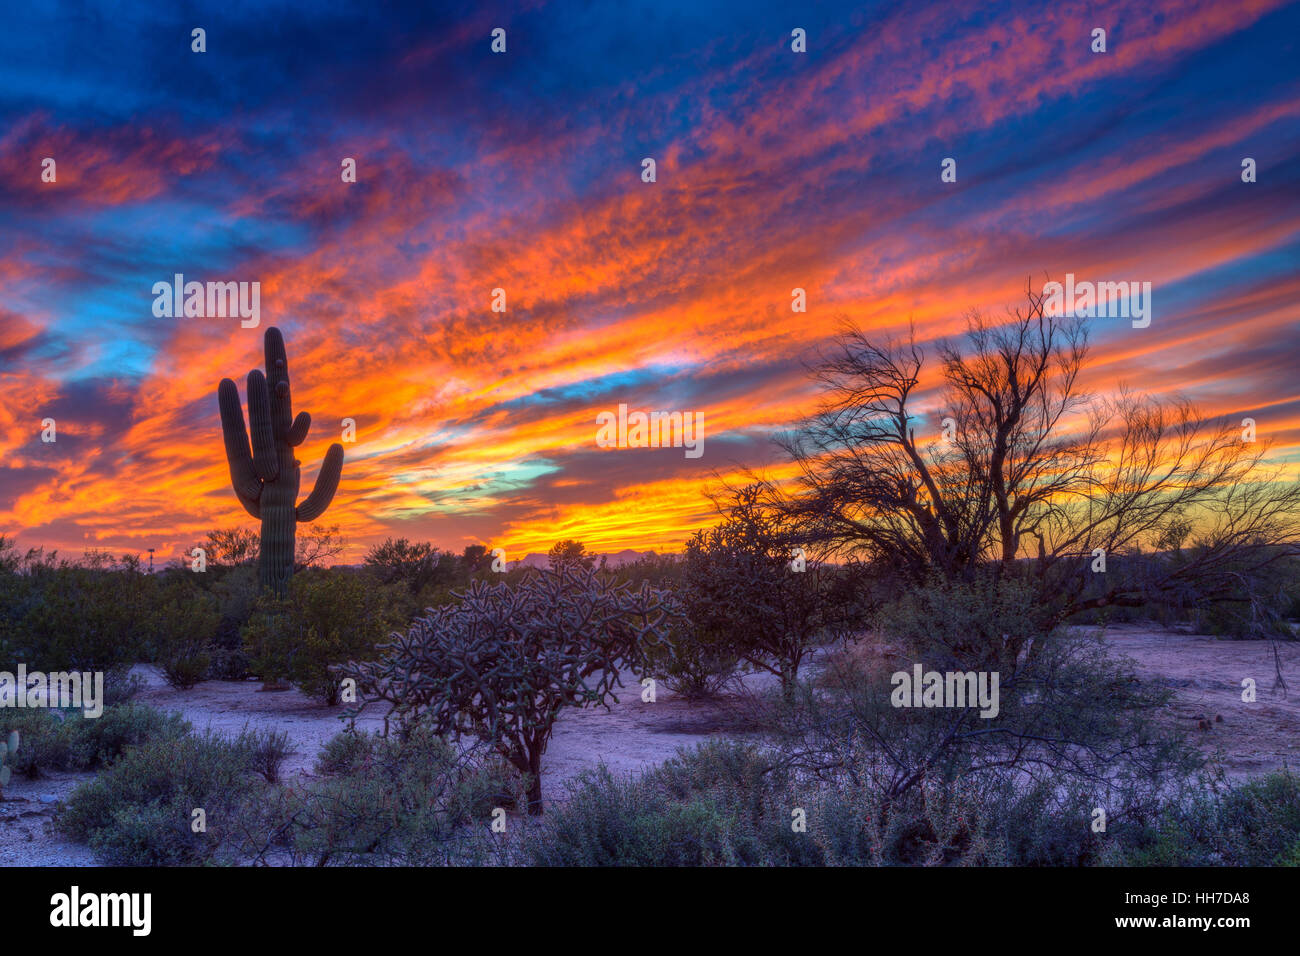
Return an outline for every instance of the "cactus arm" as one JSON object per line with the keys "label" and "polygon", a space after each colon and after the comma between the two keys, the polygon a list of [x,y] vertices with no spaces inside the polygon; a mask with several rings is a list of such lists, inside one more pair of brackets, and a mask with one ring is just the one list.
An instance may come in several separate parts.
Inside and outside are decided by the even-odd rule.
{"label": "cactus arm", "polygon": [[305,439],[311,423],[311,417],[309,413],[305,412],[300,412],[295,418],[291,427],[288,432],[287,437],[288,443],[295,447],[301,445]]}
{"label": "cactus arm", "polygon": [[264,481],[273,481],[278,477],[279,464],[272,424],[267,383],[262,371],[255,369],[249,373],[247,381],[249,423],[252,435],[253,468]]}
{"label": "cactus arm", "polygon": [[219,385],[218,396],[225,447],[233,488],[247,509],[250,501],[255,504],[261,493],[261,482],[254,470],[250,450],[249,441],[237,388],[234,382],[224,378]]}
{"label": "cactus arm", "polygon": [[331,502],[339,483],[343,458],[343,449],[340,443],[334,443],[329,448],[323,461],[312,492],[296,509],[297,520],[301,522],[312,522],[325,511]]}
{"label": "cactus arm", "polygon": [[287,361],[287,355],[282,334],[278,328],[271,327],[266,330],[264,338],[264,348],[267,382],[269,392],[271,419],[274,437],[278,440],[287,440],[292,427],[291,397]]}
{"label": "cactus arm", "polygon": [[[261,511],[260,502],[258,497],[251,497],[242,492],[237,486],[235,490],[237,498],[251,517],[261,519]],[[261,486],[259,483],[259,497],[260,495]]]}

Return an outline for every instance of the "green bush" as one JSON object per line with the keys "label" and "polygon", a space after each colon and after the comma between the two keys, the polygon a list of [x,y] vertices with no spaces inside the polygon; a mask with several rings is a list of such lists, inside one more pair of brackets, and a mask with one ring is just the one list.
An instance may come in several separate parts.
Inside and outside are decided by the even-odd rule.
{"label": "green bush", "polygon": [[[1110,806],[1105,832],[1092,830],[1095,795],[1087,790],[998,770],[956,781],[929,780],[894,797],[863,775],[808,773],[779,750],[716,740],[686,752],[645,773],[618,781],[603,766],[574,782],[570,799],[526,835],[525,856],[533,865],[636,866],[755,865],[1014,865],[1023,866],[1152,865],[1300,865],[1300,777],[1285,772],[1184,801],[1171,798],[1157,808]],[[796,807],[806,813],[806,832],[796,832],[791,824]]]}
{"label": "green bush", "polygon": [[243,633],[253,670],[267,680],[288,679],[305,693],[331,706],[340,702],[340,680],[329,672],[332,666],[374,656],[377,645],[387,640],[392,630],[402,625],[399,595],[391,585],[380,585],[363,574],[344,569],[310,569],[293,576],[287,598],[278,599],[270,594],[260,598]]}
{"label": "green bush", "polygon": [[[901,800],[889,801],[878,791],[841,781],[816,780],[793,773],[780,753],[747,744],[714,741],[680,753],[660,767],[624,781],[617,780],[603,767],[582,776],[574,785],[570,800],[529,833],[525,849],[533,865],[602,866],[985,864],[1006,861],[1004,844],[991,831],[991,808],[981,804],[982,794],[969,787],[922,786]],[[795,831],[796,811],[802,811],[805,830]]]}
{"label": "green bush", "polygon": [[792,569],[791,530],[784,526],[780,513],[764,505],[759,488],[752,486],[735,491],[718,526],[698,531],[686,542],[679,596],[691,628],[697,659],[725,665],[733,657],[777,676],[787,693],[792,690],[802,664],[840,614],[832,605],[833,575],[816,561],[806,560],[802,572]]}
{"label": "green bush", "polygon": [[278,783],[281,766],[286,758],[293,753],[288,733],[264,728],[250,729],[246,727],[235,740],[236,746],[244,752],[246,763],[269,783]]}
{"label": "green bush", "polygon": [[3,789],[9,782],[12,776],[13,768],[10,761],[15,760],[20,749],[20,734],[15,730],[11,730],[0,735],[0,798],[3,798]]}
{"label": "green bush", "polygon": [[1250,866],[1297,865],[1296,847],[1300,844],[1300,776],[1288,771],[1279,771],[1256,779],[1172,803],[1161,811],[1126,849],[1121,861],[1129,865],[1215,866]]}
{"label": "green bush", "polygon": [[[256,819],[266,785],[250,772],[246,749],[210,732],[203,735],[184,734],[151,738],[128,749],[99,776],[77,788],[56,815],[56,825],[67,836],[88,843],[98,859],[109,865],[145,866],[180,865],[239,861],[245,849],[250,820]],[[205,827],[196,833],[194,810],[202,809]]]}
{"label": "green bush", "polygon": [[23,743],[14,770],[33,778],[48,770],[82,771],[96,769],[110,763],[128,748],[150,740],[183,735],[189,731],[189,725],[179,714],[167,713],[133,701],[107,706],[98,718],[86,718],[79,710],[16,710],[4,719],[22,734]]}
{"label": "green bush", "polygon": [[68,564],[35,566],[29,570],[21,584],[13,588],[18,603],[6,613],[8,654],[14,663],[24,662],[30,670],[123,672],[144,655],[145,613],[153,583],[148,575],[139,570],[136,561],[119,568],[88,567]]}
{"label": "green bush", "polygon": [[431,865],[482,861],[485,846],[486,824],[494,807],[509,807],[518,804],[520,779],[501,762],[476,752],[460,753],[424,727],[416,725],[405,737],[346,732],[333,738],[323,750],[317,765],[324,778],[283,788],[278,803],[269,810],[261,829],[281,835],[277,847],[291,862],[318,865]]}
{"label": "green bush", "polygon": [[688,621],[678,620],[668,626],[662,641],[651,644],[646,648],[647,674],[654,677],[675,693],[691,700],[716,698],[738,679],[740,662],[731,641],[717,632],[695,627]]}
{"label": "green bush", "polygon": [[211,654],[210,677],[219,680],[242,680],[251,675],[251,661],[245,648],[242,633],[251,618],[261,591],[257,568],[255,564],[224,568],[210,569],[208,573],[214,573],[213,595],[217,598],[220,617]]}
{"label": "green bush", "polygon": [[178,689],[189,689],[207,678],[220,620],[218,598],[196,585],[192,572],[171,572],[158,581],[147,620],[149,637],[154,658],[169,685]]}
{"label": "green bush", "polygon": [[525,851],[531,864],[553,866],[674,866],[758,864],[771,861],[765,846],[783,821],[775,818],[773,794],[784,792],[785,778],[778,773],[769,778],[765,758],[754,746],[710,741],[675,757],[637,777],[618,780],[603,766],[583,774],[570,787],[569,799],[553,810],[538,828],[530,832]]}
{"label": "green bush", "polygon": [[1021,658],[1033,652],[1036,642],[1046,639],[1052,629],[1048,619],[1050,609],[1037,607],[1034,589],[1026,582],[988,578],[969,583],[952,583],[936,578],[923,587],[910,588],[880,607],[871,620],[875,630],[913,659],[942,670],[954,664],[962,669],[986,667],[1012,669]]}

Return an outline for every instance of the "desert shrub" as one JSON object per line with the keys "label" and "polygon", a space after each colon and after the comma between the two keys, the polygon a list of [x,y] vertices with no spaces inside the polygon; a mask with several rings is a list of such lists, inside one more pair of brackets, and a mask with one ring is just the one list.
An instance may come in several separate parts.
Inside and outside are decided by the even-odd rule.
{"label": "desert shrub", "polygon": [[[999,767],[951,781],[929,776],[901,793],[891,793],[863,767],[838,767],[834,773],[814,772],[787,749],[727,741],[711,741],[638,775],[617,779],[603,766],[573,781],[570,798],[524,835],[524,855],[532,865],[637,866],[738,865],[863,866],[915,865],[934,866],[1084,866],[1118,862],[1167,863],[1210,862],[1207,853],[1168,852],[1176,839],[1151,825],[1169,805],[1108,805],[1107,831],[1092,832],[1093,809],[1100,804],[1088,787],[1029,780],[1014,770]],[[1240,849],[1224,861],[1285,861],[1294,836],[1284,812],[1272,812],[1270,827],[1225,831]],[[806,831],[794,831],[794,810],[805,812]],[[1222,818],[1212,814],[1203,821],[1207,836]],[[1152,845],[1161,840],[1159,852],[1134,852],[1138,844]],[[1250,799],[1258,814],[1262,793]]]}
{"label": "desert shrub", "polygon": [[353,773],[372,757],[378,740],[382,739],[371,733],[349,730],[335,735],[326,742],[318,755],[316,763],[316,773],[324,775],[341,775]]}
{"label": "desert shrub", "polygon": [[647,553],[608,571],[613,580],[639,588],[642,584],[674,594],[683,608],[683,615],[668,621],[661,640],[646,648],[647,673],[676,694],[692,700],[705,700],[721,696],[739,679],[742,663],[731,634],[724,630],[703,630],[686,617],[686,602],[698,593],[688,590],[685,583],[686,561],[682,555]]}
{"label": "desert shrub", "polygon": [[[764,862],[763,841],[755,834],[755,823],[738,809],[751,794],[728,782],[724,793],[691,787],[684,792],[673,792],[655,770],[635,779],[618,780],[603,766],[582,774],[572,786],[567,800],[551,813],[538,830],[530,831],[525,850],[532,865],[555,866],[683,866],[756,864]],[[674,758],[689,765],[690,756]]]}
{"label": "desert shrub", "polygon": [[1288,851],[1279,858],[1277,865],[1287,867],[1300,867],[1300,838],[1290,848]]}
{"label": "desert shrub", "polygon": [[1225,794],[1218,807],[1218,830],[1225,845],[1225,856],[1232,863],[1242,865],[1274,865],[1287,854],[1300,837],[1300,776],[1289,772],[1277,772],[1232,788]]}
{"label": "desert shrub", "polygon": [[[246,819],[256,815],[266,787],[249,769],[246,751],[234,742],[209,732],[152,738],[128,749],[99,776],[77,788],[56,815],[56,826],[69,837],[88,843],[98,859],[109,865],[187,865],[237,860],[242,851]],[[203,809],[206,828],[196,833],[191,825],[194,810]]]}
{"label": "desert shrub", "polygon": [[44,768],[60,768],[65,765],[66,746],[61,739],[60,729],[62,722],[58,713],[47,709],[14,709],[5,711],[0,721],[0,735],[15,731],[20,734],[20,748],[16,753],[9,756],[6,762],[14,774],[21,774],[31,778],[37,777]]}
{"label": "desert shrub", "polygon": [[28,569],[18,605],[10,610],[9,654],[14,662],[24,662],[30,670],[123,672],[144,654],[142,624],[152,582],[134,561],[120,568],[88,567],[63,563],[59,565],[41,564]]}
{"label": "desert shrub", "polygon": [[1232,786],[1222,786],[1164,806],[1139,835],[1128,842],[1119,861],[1127,865],[1214,866],[1250,866],[1297,865],[1296,848],[1300,843],[1300,777],[1289,771],[1280,771]]}
{"label": "desert shrub", "polygon": [[706,632],[696,628],[684,619],[672,623],[665,630],[663,640],[647,648],[647,672],[675,693],[692,700],[716,698],[739,678],[740,661],[733,649],[735,642],[715,631]]}
{"label": "desert shrub", "polygon": [[0,662],[18,661],[18,648],[24,637],[23,623],[33,590],[30,577],[20,573],[22,561],[12,541],[0,533]]}
{"label": "desert shrub", "polygon": [[262,776],[269,783],[279,783],[280,769],[285,759],[294,753],[288,733],[265,728],[251,729],[246,727],[235,740],[236,746],[243,750],[247,765]]}
{"label": "desert shrub", "polygon": [[180,736],[189,732],[189,725],[179,714],[167,713],[137,702],[125,702],[106,707],[98,718],[87,718],[78,710],[14,710],[12,721],[5,719],[22,733],[24,743],[14,770],[34,778],[47,770],[91,770],[107,765],[129,748],[149,740]]}
{"label": "desert shrub", "polygon": [[[1181,538],[1163,543],[1168,550],[1109,555],[1104,583],[1097,580],[1084,590],[1084,597],[1106,593],[1112,586],[1148,597],[1118,606],[1110,604],[1074,615],[1070,621],[1077,624],[1103,624],[1154,621],[1165,627],[1184,626],[1200,633],[1231,639],[1297,639],[1289,622],[1300,615],[1300,561],[1285,548],[1267,548],[1239,555],[1222,557],[1212,581],[1196,575],[1185,581],[1176,580],[1181,570],[1199,561],[1205,561],[1213,549],[1201,542],[1183,546]],[[1172,578],[1174,585],[1163,583]]]}
{"label": "desert shrub", "polygon": [[330,706],[339,703],[340,685],[329,669],[350,660],[374,656],[376,648],[401,622],[392,586],[377,586],[365,577],[344,569],[311,569],[293,576],[287,597],[280,600],[270,593],[260,599],[244,631],[245,643],[253,660],[253,669],[266,680],[288,679],[309,695]]}
{"label": "desert shrub", "polygon": [[[965,589],[944,584],[935,594],[906,597],[881,618],[893,642],[876,653],[849,655],[830,661],[818,682],[802,682],[797,693],[787,700],[772,699],[765,726],[797,766],[815,767],[826,780],[848,773],[894,801],[925,782],[942,786],[981,776],[983,768],[998,767],[1018,774],[1017,784],[1028,788],[1040,783],[1070,791],[1084,784],[1112,818],[1140,814],[1161,802],[1161,794],[1190,780],[1205,761],[1161,717],[1172,691],[1139,682],[1130,661],[1115,658],[1096,636],[1062,630],[1044,633],[1014,601],[980,602],[978,584]],[[902,684],[896,673],[910,678],[917,663],[926,671],[984,673],[990,691],[997,676],[995,713],[985,717],[978,706],[895,707]]]}
{"label": "desert shrub", "polygon": [[242,633],[251,618],[261,591],[256,564],[241,564],[227,569],[217,568],[214,573],[215,581],[212,592],[218,601],[219,619],[211,651],[209,677],[220,680],[243,680],[251,674],[251,660],[245,648]]}
{"label": "desert shrub", "polygon": [[540,763],[556,719],[564,707],[605,705],[621,682],[620,666],[639,667],[646,643],[658,639],[675,608],[666,595],[646,587],[637,593],[581,566],[537,572],[491,586],[475,581],[455,605],[434,609],[383,647],[380,661],[347,664],[338,676],[355,679],[363,701],[354,714],[373,701],[384,701],[401,723],[423,719],[439,734],[469,735],[487,743],[530,780],[530,813],[541,813]]}
{"label": "desert shrub", "polygon": [[[620,781],[603,766],[577,779],[569,800],[526,836],[526,856],[533,865],[574,865],[597,866],[987,864],[1007,861],[1004,846],[991,831],[993,808],[981,802],[984,794],[968,785],[947,788],[927,783],[900,801],[887,800],[881,792],[844,781],[817,780],[798,773],[780,752],[742,743],[714,741],[680,753],[656,769]],[[795,810],[803,811],[807,829],[795,831]]]}
{"label": "desert shrub", "polygon": [[411,542],[404,538],[396,539],[388,538],[383,543],[372,548],[365,557],[364,565],[381,584],[402,583],[413,596],[430,587],[455,585],[460,574],[461,563],[455,554],[444,551],[440,552],[428,542]]}
{"label": "desert shrub", "polygon": [[16,758],[21,746],[19,732],[15,730],[10,730],[0,735],[0,798],[3,798],[4,787],[8,784],[12,776],[13,770],[11,763]]}
{"label": "desert shrub", "polygon": [[277,854],[294,863],[318,865],[427,865],[475,862],[492,808],[512,806],[517,798],[519,779],[501,763],[478,752],[459,752],[425,727],[412,726],[407,734],[383,737],[363,732],[346,732],[332,739],[323,750],[317,768],[328,773],[323,779],[298,783],[279,791],[278,799],[266,814],[260,830],[273,835],[264,842],[263,859]]}
{"label": "desert shrub", "polygon": [[189,689],[207,678],[220,620],[218,599],[194,583],[190,572],[170,572],[157,582],[147,621],[149,638],[154,658],[169,685],[178,689]]}
{"label": "desert shrub", "polygon": [[74,711],[64,722],[69,731],[69,756],[68,769],[91,769],[107,765],[131,747],[150,741],[184,736],[189,730],[190,726],[179,713],[168,713],[141,703],[131,702],[107,708],[99,718],[87,718]]}
{"label": "desert shrub", "polygon": [[697,532],[686,544],[680,596],[700,656],[721,662],[733,656],[777,676],[787,692],[792,689],[800,667],[832,617],[829,573],[816,562],[805,559],[800,572],[792,566],[792,542],[775,512],[762,506],[757,486],[736,490],[719,525]]}
{"label": "desert shrub", "polygon": [[1023,657],[1034,654],[1035,646],[1053,630],[1049,612],[1038,607],[1034,590],[1028,582],[983,576],[972,582],[948,582],[936,576],[925,586],[908,589],[882,605],[871,618],[875,630],[914,660],[943,669],[953,665],[962,668],[1014,668]]}
{"label": "desert shrub", "polygon": [[681,556],[677,554],[659,554],[652,552],[646,552],[635,559],[609,569],[609,573],[620,583],[628,583],[637,588],[643,583],[647,583],[652,587],[670,589],[676,589],[681,583],[684,564]]}

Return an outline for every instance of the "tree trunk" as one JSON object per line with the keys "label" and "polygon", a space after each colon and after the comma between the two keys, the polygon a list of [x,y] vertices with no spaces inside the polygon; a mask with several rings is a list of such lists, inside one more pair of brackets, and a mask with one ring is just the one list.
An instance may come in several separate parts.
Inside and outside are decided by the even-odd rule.
{"label": "tree trunk", "polygon": [[540,752],[529,755],[529,772],[530,780],[528,794],[528,813],[532,816],[539,816],[543,813],[542,802],[542,789],[540,773]]}

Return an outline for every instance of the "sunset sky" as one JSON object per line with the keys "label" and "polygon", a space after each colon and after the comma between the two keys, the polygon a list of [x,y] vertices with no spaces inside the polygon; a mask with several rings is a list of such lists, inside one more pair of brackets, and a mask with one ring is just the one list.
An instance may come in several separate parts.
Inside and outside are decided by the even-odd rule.
{"label": "sunset sky", "polygon": [[[744,465],[782,471],[770,439],[815,401],[804,366],[847,318],[891,336],[914,324],[925,342],[959,332],[972,307],[998,314],[1021,300],[1027,276],[1152,282],[1152,325],[1096,319],[1087,388],[1186,392],[1211,413],[1254,418],[1281,460],[1300,460],[1300,5],[1274,2],[842,3],[793,14],[789,2],[436,4],[226,2],[137,5],[96,16],[45,3],[11,5],[0,33],[0,532],[75,555],[91,547],[177,558],[212,528],[254,524],[231,492],[216,403],[217,382],[260,366],[263,329],[284,330],[297,409],[313,414],[312,433],[302,448],[304,497],[344,417],[356,420],[337,497],[321,523],[341,525],[354,560],[386,536],[504,547],[511,559],[575,536],[594,551],[675,547],[712,515],[703,488]],[[261,327],[244,329],[237,318],[156,318],[152,287],[179,272],[188,280],[261,282]],[[598,448],[596,416],[619,407],[704,414],[704,450]],[[808,312],[791,312],[792,288],[807,289]],[[957,183],[939,181],[943,158],[956,159]],[[791,52],[791,29],[806,30],[807,54]],[[356,158],[358,182],[341,182],[343,158]],[[1256,160],[1258,182],[1242,183],[1242,158]],[[206,29],[206,53],[191,52],[192,28]],[[1106,53],[1091,52],[1093,28],[1106,28]],[[57,442],[41,441],[42,419],[56,419]],[[506,29],[506,53],[491,52],[493,28]],[[656,159],[657,182],[641,181],[644,157]],[[43,158],[56,160],[56,182],[41,182]],[[507,312],[490,310],[496,287],[506,290]]]}

